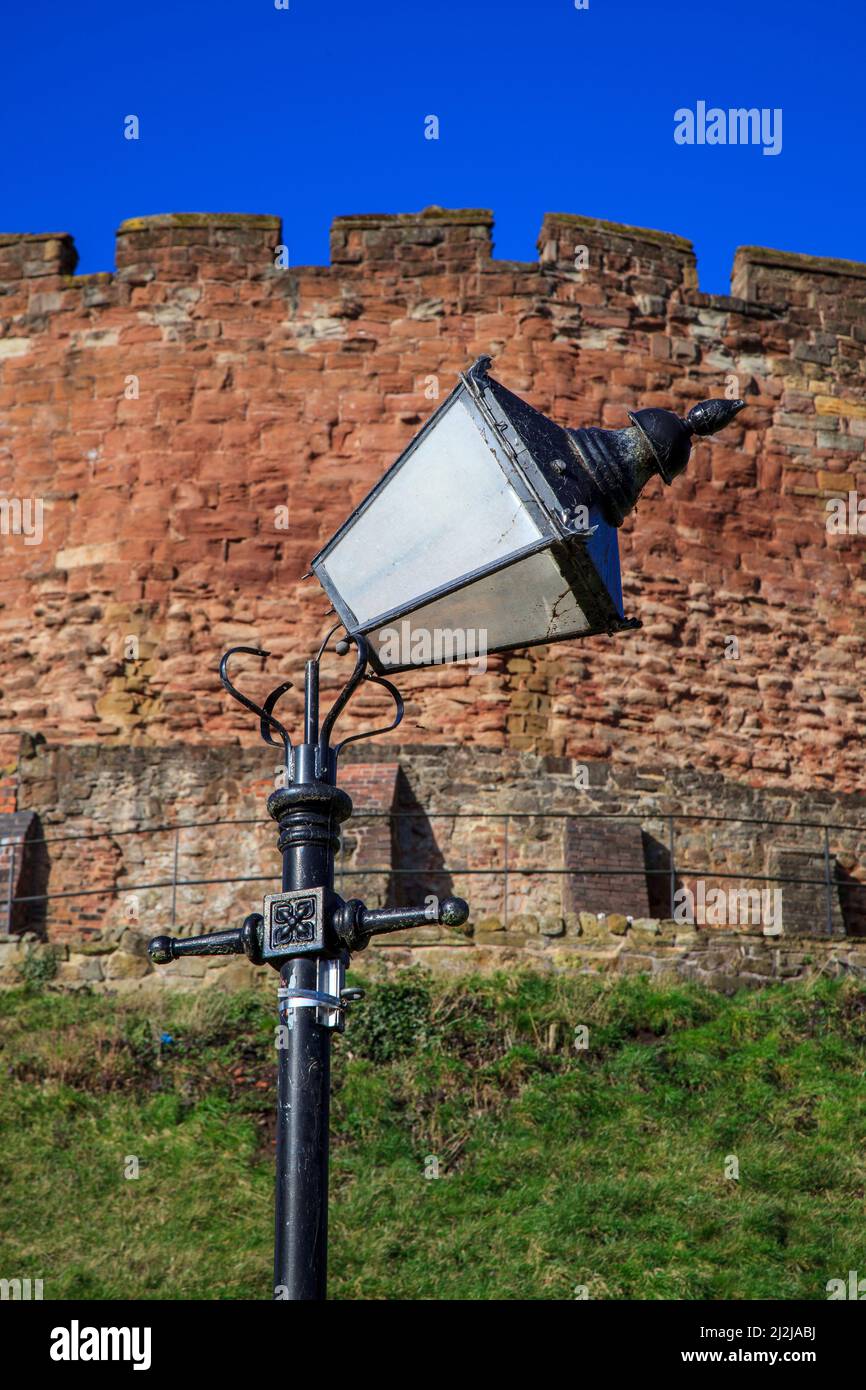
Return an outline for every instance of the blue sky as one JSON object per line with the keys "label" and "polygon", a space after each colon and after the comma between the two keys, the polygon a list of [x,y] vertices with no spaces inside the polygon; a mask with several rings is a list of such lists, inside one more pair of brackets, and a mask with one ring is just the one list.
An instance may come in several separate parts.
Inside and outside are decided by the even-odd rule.
{"label": "blue sky", "polygon": [[[292,264],[327,263],[329,222],[337,213],[415,211],[429,204],[491,207],[495,217],[495,256],[531,260],[544,211],[572,212],[673,231],[695,241],[702,289],[726,293],[735,246],[757,244],[866,261],[866,120],[864,116],[865,8],[836,0],[786,3],[592,0],[579,12],[572,0],[466,1],[289,0],[289,10],[276,10],[273,0],[78,4],[43,2],[6,8],[3,23],[5,59],[0,105],[4,170],[0,188],[0,231],[68,231],[76,238],[82,273],[114,267],[114,230],[125,217],[168,211],[242,211],[280,214]],[[782,153],[766,157],[759,146],[684,146],[674,143],[674,112],[703,100],[708,106],[782,109]],[[124,116],[139,116],[140,140],[123,139]],[[424,139],[425,116],[439,118],[439,140]]]}

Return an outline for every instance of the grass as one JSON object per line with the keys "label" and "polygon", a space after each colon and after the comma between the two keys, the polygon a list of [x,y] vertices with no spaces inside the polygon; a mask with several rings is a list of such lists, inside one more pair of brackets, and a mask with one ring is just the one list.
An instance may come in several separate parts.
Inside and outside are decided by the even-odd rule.
{"label": "grass", "polygon": [[[369,988],[334,1049],[330,1290],[333,1298],[503,1299],[687,1299],[826,1299],[826,1280],[866,1269],[864,1068],[866,1064],[866,992],[854,983],[822,981],[724,998],[694,986],[629,978],[513,976],[445,984],[414,970]],[[0,996],[0,1132],[0,1277],[43,1277],[46,1298],[269,1298],[272,1227],[274,991],[168,996],[143,1003],[58,991],[40,980]],[[579,1026],[588,1028],[588,1048],[574,1047]]]}

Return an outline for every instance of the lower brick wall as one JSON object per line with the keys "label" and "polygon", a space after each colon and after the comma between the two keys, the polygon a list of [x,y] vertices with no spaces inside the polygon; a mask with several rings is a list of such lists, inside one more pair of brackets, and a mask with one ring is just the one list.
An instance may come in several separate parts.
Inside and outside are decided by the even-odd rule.
{"label": "lower brick wall", "polygon": [[[605,819],[600,821],[578,820],[564,822],[563,868],[581,870],[565,879],[562,893],[564,911],[624,912],[636,917],[648,917],[650,912],[644,838],[640,823],[634,820]],[[591,873],[592,869],[609,869],[611,874]]]}
{"label": "lower brick wall", "polygon": [[[793,934],[807,930],[814,934],[841,937],[846,936],[846,916],[849,927],[853,926],[854,912],[859,905],[854,900],[849,904],[843,902],[838,886],[840,870],[834,856],[825,856],[819,851],[791,850],[781,847],[770,856],[771,872],[794,881],[784,885],[784,913],[787,929]],[[829,875],[831,886],[829,894],[824,884]],[[824,912],[816,911],[816,902],[820,902]]]}
{"label": "lower brick wall", "polygon": [[[374,905],[420,903],[428,893],[466,897],[471,921],[457,933],[435,924],[389,937],[381,948],[440,963],[526,959],[570,969],[588,948],[601,915],[611,939],[605,948],[626,962],[640,958],[639,942],[671,917],[671,891],[697,885],[761,887],[763,876],[824,855],[822,830],[799,822],[834,823],[829,845],[833,874],[832,930],[842,944],[866,933],[866,797],[757,789],[689,770],[665,774],[600,762],[581,765],[581,778],[568,760],[523,752],[386,744],[348,750],[339,779],[354,798],[356,814],[345,828],[337,875],[338,892]],[[150,972],[141,943],[157,933],[194,934],[240,923],[280,881],[275,826],[265,815],[265,800],[275,783],[268,755],[256,747],[55,747],[24,740],[19,769],[18,801],[46,841],[31,869],[50,897],[45,914],[45,935],[70,961],[85,953],[88,980],[145,979]],[[827,897],[823,883],[786,889],[784,938],[827,937]],[[179,961],[177,977],[205,980],[228,964]],[[13,931],[41,932],[30,918],[13,922]],[[243,963],[233,962],[221,979],[243,978]],[[601,877],[584,871],[605,866],[619,872]],[[671,817],[674,825],[673,865],[670,853]],[[712,936],[731,923],[723,917]]]}

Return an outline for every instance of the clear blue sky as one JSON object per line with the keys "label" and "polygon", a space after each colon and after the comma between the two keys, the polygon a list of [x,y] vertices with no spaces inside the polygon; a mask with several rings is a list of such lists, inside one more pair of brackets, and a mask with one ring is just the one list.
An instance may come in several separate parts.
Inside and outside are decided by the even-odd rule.
{"label": "clear blue sky", "polygon": [[[113,268],[115,228],[126,217],[166,211],[248,211],[280,214],[292,264],[327,263],[329,223],[335,214],[371,211],[415,211],[429,204],[490,207],[495,215],[495,255],[531,260],[544,211],[580,213],[677,232],[695,241],[702,289],[726,293],[734,248],[751,243],[866,261],[866,21],[863,4],[840,0],[758,3],[754,0],[592,0],[583,12],[570,0],[354,0],[292,0],[286,12],[267,0],[77,4],[44,0],[4,8],[0,231],[68,231],[76,238],[82,272]],[[674,111],[704,100],[708,106],[783,109],[782,153],[767,157],[757,146],[679,146],[673,141]],[[140,117],[140,140],[123,139],[123,119],[131,113]],[[440,140],[424,140],[424,117],[439,116]]]}

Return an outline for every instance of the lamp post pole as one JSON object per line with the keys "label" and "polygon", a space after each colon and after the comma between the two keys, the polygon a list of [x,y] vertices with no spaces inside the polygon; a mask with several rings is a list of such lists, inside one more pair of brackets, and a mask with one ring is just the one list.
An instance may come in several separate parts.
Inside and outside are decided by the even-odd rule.
{"label": "lamp post pole", "polygon": [[[307,1301],[326,1298],[331,1027],[319,1021],[313,1001],[319,986],[320,961],[316,956],[289,957],[280,967],[277,1096],[274,1273],[274,1297]],[[338,825],[351,814],[351,800],[333,784],[317,779],[315,769],[318,734],[318,663],[308,662],[305,680],[305,738],[296,757],[297,781],[269,798],[269,812],[279,825],[279,848],[282,854],[282,887],[285,894],[320,888],[332,893],[335,853],[339,844]],[[310,1007],[297,1006],[309,996]]]}
{"label": "lamp post pole", "polygon": [[[403,714],[402,698],[389,681],[367,671],[368,651],[364,637],[352,636],[357,652],[355,669],[320,727],[319,720],[319,661],[336,627],[327,636],[316,658],[306,663],[304,741],[295,747],[272,711],[291,683],[283,682],[260,707],[239,692],[228,678],[227,663],[235,651],[265,657],[269,654],[252,648],[234,648],[221,659],[220,676],[230,694],[258,716],[264,741],[276,745],[275,731],[284,746],[286,782],[268,797],[268,811],[279,827],[278,846],[282,856],[282,892],[265,897],[262,913],[249,914],[241,927],[189,938],[155,937],[148,946],[151,961],[162,965],[187,955],[244,954],[255,964],[268,963],[279,971],[278,1007],[275,1220],[273,1297],[278,1300],[317,1301],[326,1297],[327,1261],[330,1058],[332,1032],[343,1031],[346,1009],[362,992],[345,988],[345,974],[351,953],[365,948],[372,936],[436,921],[456,927],[468,919],[468,904],[457,898],[434,900],[429,908],[368,909],[358,900],[343,901],[334,891],[333,880],[340,825],[352,815],[352,799],[336,785],[337,757],[347,742],[388,731],[378,728],[331,746],[330,737],[336,719],[363,680],[385,687],[396,703],[395,729]],[[342,655],[350,648],[346,640],[336,645]]]}

